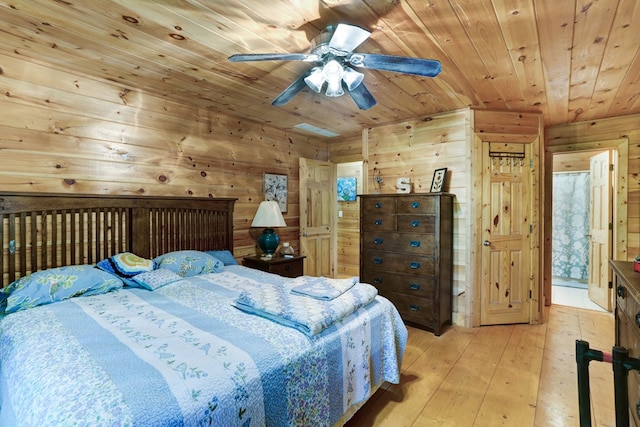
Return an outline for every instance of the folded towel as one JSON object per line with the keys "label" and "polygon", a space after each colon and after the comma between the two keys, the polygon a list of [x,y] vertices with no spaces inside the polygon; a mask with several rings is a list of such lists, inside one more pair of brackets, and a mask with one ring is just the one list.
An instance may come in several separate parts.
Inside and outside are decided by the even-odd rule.
{"label": "folded towel", "polygon": [[285,287],[261,284],[250,289],[241,292],[234,305],[241,310],[266,318],[289,327],[295,328],[310,337],[315,335],[345,317],[374,300],[378,289],[368,284],[358,283],[336,298],[326,301],[299,295],[293,294]]}
{"label": "folded towel", "polygon": [[301,276],[294,279],[292,283],[293,287],[291,291],[292,293],[322,300],[331,300],[341,295],[353,287],[357,282],[357,278],[355,277],[347,279],[336,279],[323,277]]}

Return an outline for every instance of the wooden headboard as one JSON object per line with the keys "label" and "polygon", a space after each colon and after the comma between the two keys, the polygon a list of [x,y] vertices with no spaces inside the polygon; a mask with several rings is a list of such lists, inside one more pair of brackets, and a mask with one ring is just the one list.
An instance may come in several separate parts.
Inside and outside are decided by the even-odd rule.
{"label": "wooden headboard", "polygon": [[0,258],[1,288],[18,278],[35,271],[67,265],[92,264],[117,253],[129,251],[145,258],[152,258],[167,252],[186,249],[203,250],[233,250],[233,207],[236,199],[224,198],[156,197],[97,195],[80,195],[0,192],[0,241],[3,249]]}

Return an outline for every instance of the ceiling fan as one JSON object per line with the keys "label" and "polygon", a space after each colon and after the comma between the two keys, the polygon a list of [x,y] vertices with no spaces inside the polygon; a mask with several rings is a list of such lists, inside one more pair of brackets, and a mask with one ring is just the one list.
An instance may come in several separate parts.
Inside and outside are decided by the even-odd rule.
{"label": "ceiling fan", "polygon": [[372,34],[368,31],[354,25],[342,24],[331,26],[313,39],[310,52],[305,54],[292,53],[288,54],[273,53],[239,54],[232,55],[228,59],[232,62],[283,60],[311,62],[315,64],[304,73],[272,101],[272,105],[279,106],[286,104],[299,92],[307,86],[319,94],[326,83],[325,94],[330,97],[340,96],[347,92],[359,108],[365,110],[374,106],[377,102],[363,83],[364,75],[351,67],[365,68],[431,77],[437,76],[442,69],[440,62],[436,60],[368,53],[352,52]]}

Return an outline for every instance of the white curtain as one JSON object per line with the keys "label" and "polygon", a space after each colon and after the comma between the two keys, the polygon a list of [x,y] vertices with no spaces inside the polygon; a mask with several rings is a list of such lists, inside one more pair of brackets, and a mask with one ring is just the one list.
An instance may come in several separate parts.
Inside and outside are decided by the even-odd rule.
{"label": "white curtain", "polygon": [[589,234],[590,177],[588,172],[578,172],[574,173],[553,173],[553,208],[552,221],[553,225],[552,232],[553,236],[552,245],[553,249],[552,262],[553,276],[583,280],[588,280]]}

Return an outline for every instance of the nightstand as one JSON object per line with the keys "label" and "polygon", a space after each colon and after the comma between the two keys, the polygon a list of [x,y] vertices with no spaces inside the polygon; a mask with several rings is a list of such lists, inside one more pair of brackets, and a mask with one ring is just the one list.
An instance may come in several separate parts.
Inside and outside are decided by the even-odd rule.
{"label": "nightstand", "polygon": [[294,278],[304,274],[304,266],[303,261],[306,256],[293,256],[292,258],[276,257],[269,259],[261,259],[261,256],[243,257],[243,265],[252,268],[267,272],[274,273],[284,277]]}

